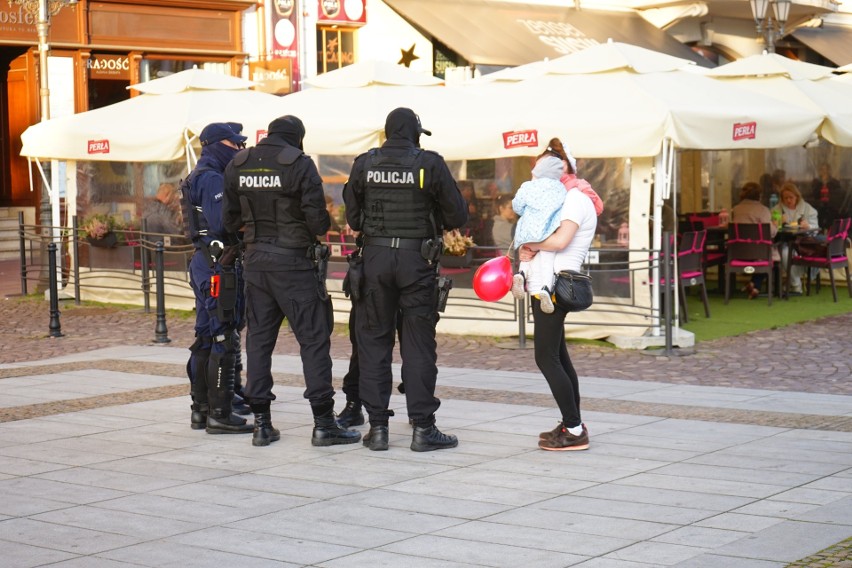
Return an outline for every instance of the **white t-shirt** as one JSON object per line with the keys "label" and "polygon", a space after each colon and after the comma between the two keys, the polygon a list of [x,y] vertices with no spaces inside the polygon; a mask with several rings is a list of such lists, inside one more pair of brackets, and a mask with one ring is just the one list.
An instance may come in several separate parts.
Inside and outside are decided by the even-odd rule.
{"label": "white t-shirt", "polygon": [[560,220],[569,220],[575,222],[579,227],[573,238],[567,247],[559,251],[540,251],[530,263],[522,263],[521,270],[525,270],[527,283],[527,290],[532,294],[538,293],[546,285],[552,292],[553,274],[563,270],[569,270],[580,271],[596,231],[597,217],[594,206],[590,198],[576,188],[567,192],[560,213]]}
{"label": "white t-shirt", "polygon": [[573,238],[567,247],[560,251],[556,251],[554,262],[554,272],[565,270],[579,271],[587,255],[596,231],[597,217],[593,203],[590,198],[577,189],[573,189],[567,192],[562,208],[561,219],[575,222],[579,227]]}

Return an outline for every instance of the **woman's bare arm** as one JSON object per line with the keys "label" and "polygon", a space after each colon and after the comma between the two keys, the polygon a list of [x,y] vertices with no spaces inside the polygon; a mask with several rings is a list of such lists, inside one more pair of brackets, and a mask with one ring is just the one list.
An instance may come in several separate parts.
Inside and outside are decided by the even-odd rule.
{"label": "woman's bare arm", "polygon": [[550,251],[558,251],[564,249],[571,242],[580,226],[575,222],[567,219],[562,221],[556,231],[543,241],[538,243],[527,243],[525,246],[535,251],[541,250]]}

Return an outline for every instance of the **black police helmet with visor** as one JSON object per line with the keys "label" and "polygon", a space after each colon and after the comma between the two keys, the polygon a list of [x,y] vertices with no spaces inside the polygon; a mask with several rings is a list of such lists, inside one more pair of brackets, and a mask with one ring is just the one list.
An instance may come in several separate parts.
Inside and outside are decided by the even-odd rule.
{"label": "black police helmet with visor", "polygon": [[387,117],[385,127],[385,134],[388,139],[401,139],[408,140],[419,146],[420,135],[425,134],[431,137],[431,131],[423,128],[418,115],[413,110],[403,107],[399,107],[390,112]]}
{"label": "black police helmet with visor", "polygon": [[230,122],[228,123],[212,123],[207,125],[201,132],[199,139],[202,146],[208,146],[208,145],[227,140],[233,143],[239,148],[244,148],[247,140],[247,137],[240,134],[243,125],[239,123]]}

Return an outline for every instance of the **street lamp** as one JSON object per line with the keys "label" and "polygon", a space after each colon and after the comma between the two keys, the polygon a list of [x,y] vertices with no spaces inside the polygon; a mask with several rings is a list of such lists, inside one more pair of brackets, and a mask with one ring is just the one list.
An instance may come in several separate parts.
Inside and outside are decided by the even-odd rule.
{"label": "street lamp", "polygon": [[[50,24],[50,17],[56,15],[63,7],[76,4],[78,0],[8,0],[10,6],[19,5],[28,13],[37,17],[36,27],[38,36],[39,70],[40,121],[47,121],[50,117],[48,72],[47,72],[49,48],[48,41],[48,35]],[[43,238],[42,254],[43,258],[41,263],[45,268],[48,264],[46,250],[47,244],[52,238],[52,213],[50,197],[47,191],[42,190],[40,204],[40,223],[42,227],[42,236],[51,238]],[[42,278],[41,286],[47,279]]]}
{"label": "street lamp", "polygon": [[[775,41],[784,35],[784,27],[788,19],[791,6],[793,0],[749,0],[752,13],[755,20],[757,33],[762,35],[766,44],[768,52],[774,53],[775,49]],[[774,16],[769,14],[768,7],[772,4]]]}

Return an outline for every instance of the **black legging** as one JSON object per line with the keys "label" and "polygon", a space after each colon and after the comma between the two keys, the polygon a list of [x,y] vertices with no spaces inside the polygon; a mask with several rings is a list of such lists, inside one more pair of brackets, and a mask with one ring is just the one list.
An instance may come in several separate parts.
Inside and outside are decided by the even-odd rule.
{"label": "black legging", "polygon": [[541,309],[539,299],[532,298],[533,317],[535,326],[534,341],[535,361],[548,383],[554,398],[562,414],[562,420],[565,427],[572,428],[581,425],[579,384],[578,377],[569,356],[565,340],[564,321],[567,313],[556,305],[553,314],[546,314]]}

